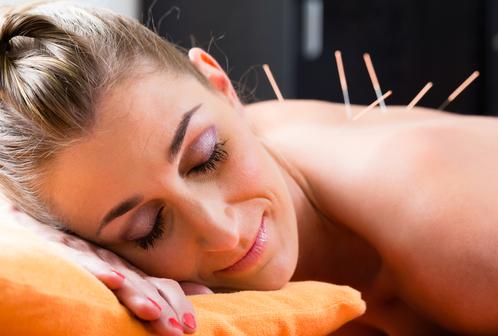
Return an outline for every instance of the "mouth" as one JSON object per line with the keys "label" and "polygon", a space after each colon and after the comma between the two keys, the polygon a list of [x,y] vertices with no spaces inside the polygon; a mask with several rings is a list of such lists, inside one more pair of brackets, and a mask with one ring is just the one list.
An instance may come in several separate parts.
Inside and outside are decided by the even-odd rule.
{"label": "mouth", "polygon": [[218,272],[228,273],[244,271],[249,269],[256,265],[261,258],[265,250],[266,244],[267,246],[268,236],[267,229],[265,223],[265,215],[263,214],[258,232],[250,248],[240,259],[230,266],[219,271]]}

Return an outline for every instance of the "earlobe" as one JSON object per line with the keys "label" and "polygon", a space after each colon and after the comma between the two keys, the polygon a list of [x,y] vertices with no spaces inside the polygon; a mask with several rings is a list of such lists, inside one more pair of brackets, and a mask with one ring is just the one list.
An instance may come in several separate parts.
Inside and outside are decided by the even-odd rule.
{"label": "earlobe", "polygon": [[216,60],[213,57],[203,50],[199,48],[193,48],[188,51],[188,56],[193,65],[204,75],[215,89],[225,95],[230,101],[234,105],[240,106],[241,104],[235,91],[228,77]]}

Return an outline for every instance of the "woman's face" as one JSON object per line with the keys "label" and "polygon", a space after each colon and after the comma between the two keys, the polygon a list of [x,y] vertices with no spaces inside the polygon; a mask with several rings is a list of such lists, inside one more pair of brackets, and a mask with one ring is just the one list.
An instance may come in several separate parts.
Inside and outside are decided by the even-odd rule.
{"label": "woman's face", "polygon": [[[57,156],[50,166],[50,174],[44,182],[44,193],[56,214],[65,220],[69,228],[82,237],[100,244],[116,252],[149,274],[181,281],[194,281],[211,287],[269,289],[279,288],[290,279],[296,266],[298,249],[295,211],[280,169],[251,131],[243,110],[226,76],[205,54],[196,64],[216,88],[210,91],[192,77],[157,71],[123,81],[98,104],[96,124],[90,135],[71,145]],[[227,269],[247,254],[247,257],[231,268]]]}

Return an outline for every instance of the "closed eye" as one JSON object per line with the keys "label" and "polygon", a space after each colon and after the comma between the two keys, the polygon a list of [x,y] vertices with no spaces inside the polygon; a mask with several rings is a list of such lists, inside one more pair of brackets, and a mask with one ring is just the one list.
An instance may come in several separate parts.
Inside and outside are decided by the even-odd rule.
{"label": "closed eye", "polygon": [[204,162],[192,168],[186,175],[195,174],[203,174],[212,171],[216,170],[217,166],[220,162],[226,161],[228,158],[228,153],[224,148],[227,141],[226,140],[222,142],[216,142],[216,143],[208,159]]}

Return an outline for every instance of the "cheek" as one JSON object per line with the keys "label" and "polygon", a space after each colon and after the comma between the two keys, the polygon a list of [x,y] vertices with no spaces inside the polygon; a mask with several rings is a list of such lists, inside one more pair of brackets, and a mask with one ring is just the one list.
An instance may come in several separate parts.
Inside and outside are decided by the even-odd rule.
{"label": "cheek", "polygon": [[234,148],[234,152],[230,159],[230,167],[228,167],[230,181],[230,185],[239,191],[245,192],[258,193],[268,191],[272,189],[275,183],[274,170],[256,139],[250,139],[250,140],[242,141]]}
{"label": "cheek", "polygon": [[160,241],[156,244],[155,248],[147,253],[131,245],[124,247],[110,249],[112,250],[150,276],[164,278],[183,280],[193,279],[193,274],[196,274],[195,263],[185,263],[185,260],[193,260],[193,255],[192,251],[188,251],[182,246],[176,246],[167,241]]}

